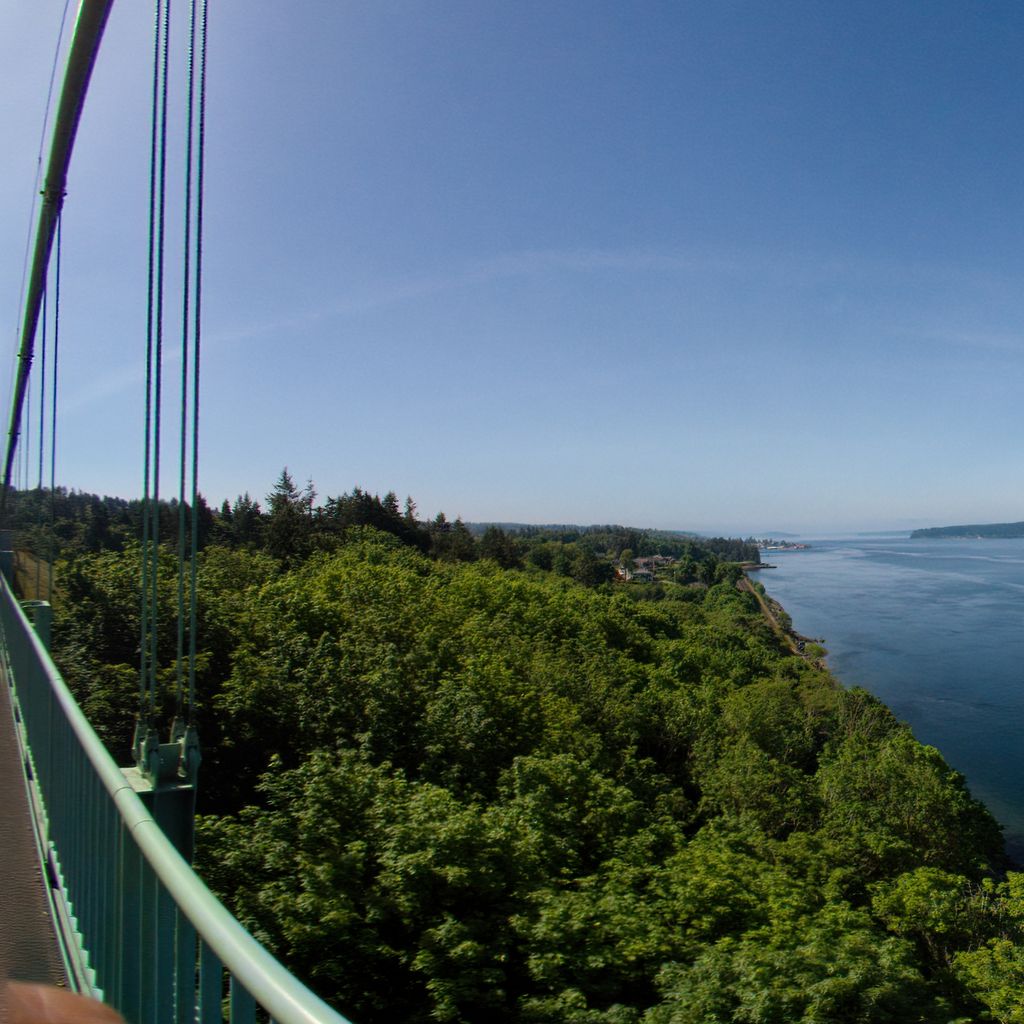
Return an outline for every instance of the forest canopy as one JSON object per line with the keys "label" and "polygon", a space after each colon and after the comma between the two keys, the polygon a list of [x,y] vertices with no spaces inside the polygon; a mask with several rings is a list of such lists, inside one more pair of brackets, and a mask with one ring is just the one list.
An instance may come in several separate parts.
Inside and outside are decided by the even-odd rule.
{"label": "forest canopy", "polygon": [[[1024,1020],[1024,883],[1006,865],[999,826],[934,749],[920,744],[886,707],[862,690],[842,688],[819,663],[791,654],[764,620],[734,560],[684,537],[671,574],[635,587],[600,569],[643,550],[643,531],[518,535],[495,525],[476,535],[457,520],[419,521],[413,503],[354,491],[321,504],[282,475],[264,508],[247,496],[209,516],[198,563],[198,703],[204,762],[200,790],[198,869],[249,929],[355,1024],[400,1020],[683,1024],[707,1022]],[[130,535],[131,503],[38,527],[35,544],[61,530],[64,555],[57,572],[55,656],[87,712],[112,749],[123,757],[131,729],[138,641],[139,542]],[[170,580],[159,596],[172,631],[174,588]]]}

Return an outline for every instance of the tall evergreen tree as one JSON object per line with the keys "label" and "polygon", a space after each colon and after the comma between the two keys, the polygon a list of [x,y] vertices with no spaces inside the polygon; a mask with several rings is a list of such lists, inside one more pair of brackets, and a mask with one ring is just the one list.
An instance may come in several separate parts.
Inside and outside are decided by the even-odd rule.
{"label": "tall evergreen tree", "polygon": [[260,545],[262,538],[262,513],[259,503],[252,498],[247,491],[245,494],[238,496],[232,509],[231,522],[231,533],[233,540],[233,545],[239,547],[250,547]]}
{"label": "tall evergreen tree", "polygon": [[265,544],[268,553],[288,566],[297,564],[308,552],[311,529],[311,521],[309,513],[309,486],[304,494],[298,489],[285,466],[272,491],[268,496],[268,516],[266,522]]}

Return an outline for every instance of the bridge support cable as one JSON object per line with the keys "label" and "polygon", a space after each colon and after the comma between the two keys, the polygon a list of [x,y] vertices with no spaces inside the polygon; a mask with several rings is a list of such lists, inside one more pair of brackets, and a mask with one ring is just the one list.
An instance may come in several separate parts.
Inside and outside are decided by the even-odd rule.
{"label": "bridge support cable", "polygon": [[37,489],[41,493],[43,485],[44,452],[45,444],[47,357],[47,336],[48,302],[49,288],[44,286],[42,305],[42,320],[40,366],[39,397],[38,458]]}
{"label": "bridge support cable", "polygon": [[25,401],[24,426],[25,441],[22,454],[20,475],[22,488],[27,491],[30,487],[31,437],[33,420],[32,413],[32,398],[31,389],[26,387]]}
{"label": "bridge support cable", "polygon": [[52,137],[50,156],[43,189],[21,331],[17,371],[11,407],[3,479],[3,489],[0,493],[0,510],[5,508],[20,431],[22,415],[33,357],[35,337],[55,231],[66,193],[67,173],[88,84],[113,0],[82,0],[77,18]]}
{"label": "bridge support cable", "polygon": [[63,216],[58,217],[56,236],[56,251],[54,293],[54,327],[52,352],[51,395],[50,464],[50,523],[49,574],[46,600],[52,605],[54,565],[56,558],[56,478],[55,474],[56,458],[58,379],[60,327],[61,276]]}
{"label": "bridge support cable", "polygon": [[[35,188],[42,186],[43,157],[47,139],[53,94],[70,4],[70,0],[65,0],[52,62],[45,104],[45,112],[41,129],[36,163]],[[35,223],[38,192],[33,197],[29,213],[23,258],[23,263],[20,287],[20,302],[15,323],[15,336],[17,338],[24,311],[25,292]],[[8,391],[9,395],[13,395],[17,357],[12,358]]]}
{"label": "bridge support cable", "polygon": [[208,8],[207,0],[201,0],[199,75],[199,102],[197,137],[195,266],[194,291],[192,430],[192,510],[190,548],[190,594],[189,705],[189,725],[195,730],[195,673],[197,630],[197,571],[199,514],[198,501],[200,380],[204,188],[205,176],[205,150]]}
{"label": "bridge support cable", "polygon": [[[188,44],[184,196],[183,257],[181,312],[181,378],[178,480],[176,678],[175,709],[168,743],[161,743],[157,726],[159,657],[160,491],[163,390],[163,346],[166,250],[168,107],[170,67],[171,0],[156,0],[151,126],[150,199],[145,403],[143,552],[141,569],[140,662],[139,709],[133,749],[137,768],[153,786],[174,790],[184,784],[194,787],[200,758],[194,711],[196,636],[196,566],[198,542],[198,434],[203,154],[203,136],[205,124],[206,6],[192,0]],[[187,493],[189,440],[190,432],[192,457],[191,502]],[[185,511],[191,506],[191,529]]]}
{"label": "bridge support cable", "polygon": [[[206,7],[203,3],[201,27],[198,0],[191,0],[187,70],[187,98],[182,291],[182,333],[179,466],[177,687],[176,723],[172,730],[172,739],[184,738],[186,732],[195,728],[194,695],[196,640],[196,571],[198,524],[198,428],[201,279],[201,199],[203,138],[196,139],[197,48],[198,44],[199,105],[205,112]],[[186,487],[190,427],[192,436],[191,455],[191,500],[187,501]],[[188,554],[186,558],[186,508],[190,509]],[[193,734],[190,746],[197,751],[198,745]],[[186,618],[188,622],[188,646],[186,663]],[[187,662],[188,687],[186,692],[184,673]],[[186,573],[188,577],[188,593],[186,602]]]}
{"label": "bridge support cable", "polygon": [[136,762],[140,767],[157,757],[154,767],[158,767],[158,740],[155,727],[158,656],[159,497],[162,400],[164,257],[166,199],[166,162],[170,0],[157,0],[155,7],[151,117],[151,147],[149,197],[145,403],[143,474],[143,540],[140,581],[141,599],[140,678],[140,699],[134,747]]}
{"label": "bridge support cable", "polygon": [[[39,392],[38,459],[38,469],[36,489],[41,511],[41,505],[43,482],[46,413],[47,351],[48,287],[43,291]],[[42,592],[42,560],[37,552],[33,552],[33,559],[35,563],[35,583],[34,598],[39,599]]]}
{"label": "bridge support cable", "polygon": [[157,541],[150,536],[153,524],[150,489],[152,472],[153,362],[154,357],[157,220],[158,158],[159,132],[160,61],[163,18],[163,4],[158,2],[155,10],[152,87],[148,235],[147,290],[143,465],[142,544],[140,556],[140,629],[139,700],[133,749],[136,765],[141,766],[145,760],[145,748],[159,740],[149,734],[154,731],[149,697],[150,689],[151,634],[156,624],[151,623],[150,548]]}

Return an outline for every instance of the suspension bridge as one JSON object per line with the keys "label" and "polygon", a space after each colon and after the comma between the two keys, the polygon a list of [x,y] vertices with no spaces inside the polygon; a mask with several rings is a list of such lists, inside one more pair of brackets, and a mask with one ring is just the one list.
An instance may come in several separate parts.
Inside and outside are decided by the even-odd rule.
{"label": "suspension bridge", "polygon": [[[178,645],[178,714],[162,742],[155,711],[157,662],[155,609],[160,465],[164,290],[169,2],[157,0],[155,17],[144,490],[150,513],[144,517],[143,558],[139,709],[132,766],[117,766],[79,708],[49,656],[50,604],[44,600],[21,600],[14,586],[14,555],[10,538],[0,541],[0,780],[6,798],[0,806],[0,863],[4,864],[5,887],[0,908],[0,978],[65,987],[115,1008],[129,1024],[274,1021],[280,1024],[346,1024],[345,1020],[290,974],[222,906],[191,868],[194,798],[199,778],[199,743],[192,714],[200,349],[206,2],[192,0],[189,35],[182,363]],[[12,485],[40,324],[42,328],[39,479],[42,488],[46,368],[46,294],[54,288],[51,446],[56,429],[61,209],[78,123],[112,0],[81,0],[55,118],[24,305],[3,483],[4,501]],[[191,448],[191,502],[185,486]]]}

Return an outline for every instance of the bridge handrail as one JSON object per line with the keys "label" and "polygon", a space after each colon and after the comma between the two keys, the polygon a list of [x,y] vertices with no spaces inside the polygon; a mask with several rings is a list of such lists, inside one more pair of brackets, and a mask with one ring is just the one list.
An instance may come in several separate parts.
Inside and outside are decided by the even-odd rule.
{"label": "bridge handrail", "polygon": [[[19,706],[26,702],[26,673],[13,662],[25,663],[25,653],[41,673],[51,695],[119,815],[120,821],[181,914],[191,923],[199,937],[240,985],[279,1024],[350,1024],[289,973],[220,903],[171,843],[108,752],[76,702],[7,583],[1,576],[0,620],[7,657]],[[34,740],[30,716],[21,712],[30,751]],[[38,778],[43,768],[34,761],[34,773]],[[44,840],[48,822],[42,822]],[[17,652],[19,643],[29,650]],[[40,798],[45,802],[45,785]]]}

